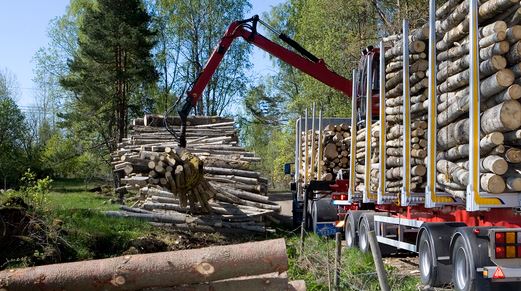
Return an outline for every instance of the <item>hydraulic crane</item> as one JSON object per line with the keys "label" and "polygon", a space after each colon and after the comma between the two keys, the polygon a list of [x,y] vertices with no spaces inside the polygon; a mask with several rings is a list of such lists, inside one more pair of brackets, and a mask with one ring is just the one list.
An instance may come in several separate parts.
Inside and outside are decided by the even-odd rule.
{"label": "hydraulic crane", "polygon": [[[234,40],[240,37],[252,44],[316,79],[324,84],[341,92],[348,97],[351,97],[352,89],[352,81],[341,76],[330,69],[324,61],[314,55],[288,36],[277,31],[255,15],[248,19],[233,22],[228,28],[226,32],[214,50],[195,82],[192,88],[188,90],[186,96],[179,100],[182,102],[178,108],[178,113],[181,120],[181,130],[178,138],[180,147],[186,147],[186,124],[187,118],[191,110],[196,105],[202,94],[226,53]],[[258,22],[263,25],[279,37],[278,38],[295,50],[295,52],[284,47],[272,41],[257,32],[257,26]]]}

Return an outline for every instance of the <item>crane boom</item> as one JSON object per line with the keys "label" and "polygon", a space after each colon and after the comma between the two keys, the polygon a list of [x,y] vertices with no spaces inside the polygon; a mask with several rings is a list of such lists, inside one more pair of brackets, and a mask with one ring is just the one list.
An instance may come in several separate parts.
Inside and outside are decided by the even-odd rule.
{"label": "crane boom", "polygon": [[268,39],[257,32],[256,27],[259,17],[256,15],[249,19],[233,22],[229,27],[217,46],[215,48],[191,89],[187,91],[186,98],[178,111],[181,121],[180,147],[186,147],[186,120],[189,113],[201,97],[203,92],[234,40],[240,37],[277,58],[296,68],[328,86],[341,92],[351,98],[352,84],[351,80],[344,78],[330,69],[323,60],[316,57],[301,46],[296,42],[284,34],[279,34],[279,38],[295,49],[297,52],[288,49]]}

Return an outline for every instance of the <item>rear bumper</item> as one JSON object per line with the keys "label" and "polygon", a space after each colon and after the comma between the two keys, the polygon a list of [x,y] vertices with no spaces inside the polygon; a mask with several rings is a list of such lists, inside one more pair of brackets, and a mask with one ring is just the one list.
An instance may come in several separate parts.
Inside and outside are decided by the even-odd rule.
{"label": "rear bumper", "polygon": [[502,271],[504,275],[504,279],[493,279],[494,275],[498,268],[498,266],[486,266],[488,267],[483,267],[481,271],[482,271],[483,277],[491,279],[494,281],[501,282],[521,282],[521,266],[517,268],[501,267],[501,271]]}

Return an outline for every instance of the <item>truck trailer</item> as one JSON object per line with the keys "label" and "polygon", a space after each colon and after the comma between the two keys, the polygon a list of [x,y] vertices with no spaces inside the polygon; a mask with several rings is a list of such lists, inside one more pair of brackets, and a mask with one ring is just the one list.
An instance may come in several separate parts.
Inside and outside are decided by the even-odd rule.
{"label": "truck trailer", "polygon": [[407,20],[403,22],[402,34],[385,37],[376,48],[370,47],[365,50],[358,69],[353,71],[351,117],[335,123],[348,123],[350,127],[349,165],[344,169],[337,168],[335,179],[325,180],[317,172],[323,157],[322,140],[308,139],[310,126],[313,135],[324,132],[323,119],[305,116],[296,122],[295,173],[291,187],[294,194],[295,217],[301,218],[303,229],[321,230],[316,225],[335,220],[335,226],[344,232],[347,247],[357,247],[363,252],[369,252],[367,233],[374,229],[383,255],[406,251],[418,254],[420,275],[423,283],[434,287],[452,284],[456,290],[521,290],[521,159],[518,148],[521,144],[520,64],[521,28],[507,11],[517,11],[519,2],[489,1],[478,7],[478,1],[448,1],[436,10],[435,0],[429,2],[429,23],[410,32]]}

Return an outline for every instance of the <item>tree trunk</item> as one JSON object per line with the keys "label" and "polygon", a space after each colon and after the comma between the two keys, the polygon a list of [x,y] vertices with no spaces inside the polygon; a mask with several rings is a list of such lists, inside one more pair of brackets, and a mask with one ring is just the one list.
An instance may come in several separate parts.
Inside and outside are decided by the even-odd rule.
{"label": "tree trunk", "polygon": [[132,290],[138,290],[152,287],[156,288],[161,287],[169,288],[178,285],[215,281],[247,275],[251,276],[284,271],[288,268],[285,243],[283,239],[278,239],[234,245],[210,247],[199,249],[126,256],[97,260],[40,266],[36,267],[2,271],[0,277],[2,281],[9,281],[9,290],[30,290],[34,289],[49,290],[65,289],[70,290],[119,290],[123,289]]}

